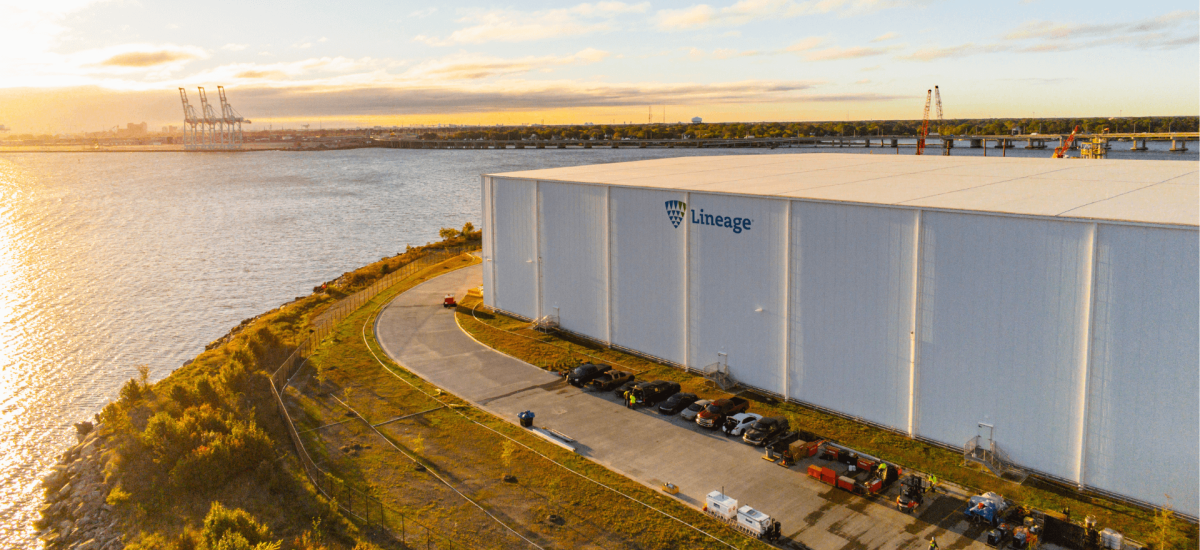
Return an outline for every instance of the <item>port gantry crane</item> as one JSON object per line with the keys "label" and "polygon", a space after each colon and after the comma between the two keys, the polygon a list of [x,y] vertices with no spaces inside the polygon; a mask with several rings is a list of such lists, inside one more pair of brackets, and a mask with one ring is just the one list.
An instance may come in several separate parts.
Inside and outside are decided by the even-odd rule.
{"label": "port gantry crane", "polygon": [[199,128],[198,129],[199,119],[193,106],[189,104],[186,91],[182,86],[179,89],[184,115],[184,122],[183,129],[185,150],[192,150],[200,147]]}
{"label": "port gantry crane", "polygon": [[242,126],[243,122],[247,124],[252,122],[244,119],[232,106],[227,100],[223,86],[218,86],[219,97],[221,106],[223,124],[227,135],[222,139],[228,149],[241,149],[243,142],[243,137]]}
{"label": "port gantry crane", "polygon": [[218,117],[213,107],[207,100],[205,89],[202,87],[198,87],[202,108],[202,122],[206,128],[207,134],[205,137],[205,149],[211,149],[224,148],[223,137],[224,139],[224,122],[222,118]]}
{"label": "port gantry crane", "polygon": [[929,132],[929,119],[932,90],[927,90],[927,95],[924,107],[923,121],[920,129],[918,135],[916,155],[922,155],[924,151],[926,138]]}
{"label": "port gantry crane", "polygon": [[185,89],[180,86],[179,90],[184,116],[184,150],[240,149],[243,144],[242,123],[248,124],[252,123],[238,113],[227,100],[223,85],[218,87],[220,110],[219,116],[214,106],[208,102],[204,87],[197,87],[201,105],[199,113],[189,101]]}

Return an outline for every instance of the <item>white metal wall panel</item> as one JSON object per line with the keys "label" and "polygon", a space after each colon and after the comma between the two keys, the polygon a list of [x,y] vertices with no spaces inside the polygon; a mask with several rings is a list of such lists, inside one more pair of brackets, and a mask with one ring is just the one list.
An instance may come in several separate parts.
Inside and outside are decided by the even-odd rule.
{"label": "white metal wall panel", "polygon": [[1200,436],[1200,347],[1198,340],[1200,292],[1200,240],[1196,231],[1104,225],[1099,230],[1094,304],[1084,480],[1089,485],[1161,505],[1168,505],[1164,495],[1171,495],[1170,507],[1194,516],[1198,515]]}
{"label": "white metal wall panel", "polygon": [[791,278],[789,396],[898,429],[908,430],[910,354],[912,344],[916,211],[805,202],[792,203],[790,248]]}
{"label": "white metal wall panel", "polygon": [[490,177],[484,176],[481,179],[481,209],[483,218],[481,226],[482,236],[482,273],[484,296],[484,304],[489,307],[496,307],[495,302],[494,267],[495,255],[494,246],[492,242],[495,234],[494,224],[495,218],[492,208],[492,183]]}
{"label": "white metal wall panel", "polygon": [[677,226],[673,224],[667,206],[667,201],[686,201],[686,193],[612,187],[610,201],[610,218],[612,281],[612,333],[613,343],[643,352],[681,364],[685,363],[686,292],[685,275],[687,225],[684,218]]}
{"label": "white metal wall panel", "polygon": [[537,317],[538,260],[536,249],[536,183],[531,181],[493,178],[492,182],[495,218],[494,227],[495,266],[494,271],[494,303],[496,308],[530,318]]}
{"label": "white metal wall panel", "polygon": [[[684,222],[690,224],[689,293],[689,325],[690,365],[698,368],[717,362],[719,351],[728,354],[729,373],[740,382],[783,395],[786,283],[787,201],[693,193]],[[739,220],[751,219],[750,230],[735,230]],[[721,226],[696,223],[707,215]]]}
{"label": "white metal wall panel", "polygon": [[915,426],[919,435],[953,445],[962,445],[978,433],[977,422],[994,425],[996,442],[1019,464],[1068,479],[1076,478],[1082,426],[1082,375],[1086,343],[1087,287],[1091,274],[1091,224],[925,211],[922,215],[922,286],[917,374],[917,410]]}
{"label": "white metal wall panel", "polygon": [[563,183],[541,182],[539,186],[540,232],[538,239],[542,264],[541,315],[558,315],[560,325],[565,329],[601,340],[607,340],[607,312],[608,306],[607,283],[608,272],[606,262],[607,189],[601,186]]}

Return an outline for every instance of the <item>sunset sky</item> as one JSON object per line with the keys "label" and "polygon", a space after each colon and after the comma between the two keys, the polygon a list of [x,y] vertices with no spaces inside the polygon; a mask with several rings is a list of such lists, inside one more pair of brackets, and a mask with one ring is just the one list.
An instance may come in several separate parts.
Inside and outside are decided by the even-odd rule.
{"label": "sunset sky", "polygon": [[156,2],[144,0],[0,0],[0,123],[15,133],[98,131],[131,122],[148,122],[153,130],[182,119],[177,88],[183,85],[196,103],[196,87],[226,86],[231,103],[259,129],[319,125],[330,127],[424,123],[580,123],[645,122],[650,105],[657,120],[678,121],[701,115],[707,121],[919,119],[926,89],[939,84],[947,117],[1019,117],[1196,115],[1200,110],[1200,18],[1195,1],[1109,2],[993,0],[989,2],[876,0],[683,0],[571,2],[310,2]]}

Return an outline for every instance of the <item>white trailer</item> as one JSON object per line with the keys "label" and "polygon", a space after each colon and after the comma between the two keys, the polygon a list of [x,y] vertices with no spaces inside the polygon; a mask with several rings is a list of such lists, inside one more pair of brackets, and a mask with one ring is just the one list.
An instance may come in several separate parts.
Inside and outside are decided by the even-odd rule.
{"label": "white trailer", "polygon": [[706,497],[706,503],[705,512],[726,522],[731,523],[735,521],[738,509],[738,501],[718,491],[712,491]]}
{"label": "white trailer", "polygon": [[773,522],[770,516],[747,505],[742,507],[737,510],[737,520],[736,527],[740,530],[748,534],[757,538],[762,538],[770,532]]}

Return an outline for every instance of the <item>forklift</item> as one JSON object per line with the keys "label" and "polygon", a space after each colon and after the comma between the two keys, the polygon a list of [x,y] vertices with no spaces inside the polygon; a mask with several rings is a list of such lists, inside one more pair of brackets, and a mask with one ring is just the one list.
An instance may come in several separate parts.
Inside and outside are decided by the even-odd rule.
{"label": "forklift", "polygon": [[928,490],[926,486],[927,482],[924,476],[910,474],[901,480],[902,491],[896,500],[896,508],[901,511],[906,513],[910,513],[923,503],[924,495]]}

